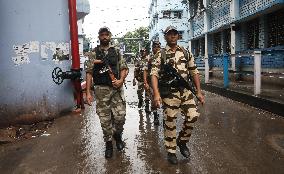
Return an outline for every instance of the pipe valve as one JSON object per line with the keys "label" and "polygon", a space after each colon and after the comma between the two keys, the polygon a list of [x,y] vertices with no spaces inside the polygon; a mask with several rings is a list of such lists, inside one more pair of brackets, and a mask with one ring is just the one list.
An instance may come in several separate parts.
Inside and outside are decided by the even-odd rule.
{"label": "pipe valve", "polygon": [[69,79],[73,80],[80,79],[81,77],[81,71],[82,69],[77,70],[71,69],[71,71],[69,71],[63,72],[61,68],[57,67],[53,69],[52,74],[52,78],[55,83],[55,84],[60,85],[65,79]]}

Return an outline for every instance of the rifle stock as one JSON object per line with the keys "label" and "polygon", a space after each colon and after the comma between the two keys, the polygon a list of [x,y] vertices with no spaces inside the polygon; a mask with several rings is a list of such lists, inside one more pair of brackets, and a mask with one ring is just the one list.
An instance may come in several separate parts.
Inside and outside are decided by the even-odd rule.
{"label": "rifle stock", "polygon": [[110,66],[110,65],[107,64],[108,69],[108,73],[110,78],[112,81],[117,80],[115,77],[115,76]]}
{"label": "rifle stock", "polygon": [[162,65],[164,66],[164,72],[169,75],[175,78],[180,86],[184,87],[192,92],[193,95],[200,101],[200,100],[196,95],[195,88],[194,86],[189,84],[189,82],[184,79],[177,71],[174,67],[169,64]]}

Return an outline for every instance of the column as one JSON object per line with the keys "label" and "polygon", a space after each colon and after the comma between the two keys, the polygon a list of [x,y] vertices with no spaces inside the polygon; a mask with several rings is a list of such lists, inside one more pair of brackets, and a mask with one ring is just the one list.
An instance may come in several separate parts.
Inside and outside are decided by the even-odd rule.
{"label": "column", "polygon": [[231,0],[230,7],[230,14],[232,21],[234,21],[238,19],[239,17],[239,0]]}
{"label": "column", "polygon": [[212,48],[211,39],[210,41],[211,37],[207,34],[205,34],[205,53],[204,57],[205,65],[205,83],[209,83],[209,54],[213,53],[212,52]]}
{"label": "column", "polygon": [[261,51],[254,51],[254,95],[259,95],[261,92]]}

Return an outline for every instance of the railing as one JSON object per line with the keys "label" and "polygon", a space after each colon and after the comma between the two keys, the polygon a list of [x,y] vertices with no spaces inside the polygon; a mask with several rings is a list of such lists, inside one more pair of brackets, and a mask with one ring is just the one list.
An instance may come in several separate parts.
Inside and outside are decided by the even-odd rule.
{"label": "railing", "polygon": [[[273,50],[267,49],[262,49],[264,50],[254,51],[241,52],[233,54],[210,55],[208,59],[204,59],[205,63],[205,82],[208,83],[209,81],[209,69],[220,74],[220,70],[222,70],[224,80],[223,84],[226,89],[229,85],[229,72],[234,75],[237,80],[240,76],[249,79],[253,76],[254,82],[254,95],[257,95],[261,93],[261,77],[266,77],[266,80],[275,81],[276,78],[283,79],[283,73],[279,73],[281,69],[282,69],[284,65],[284,61],[283,57],[284,49],[277,49]],[[279,72],[272,73],[270,69],[278,69]],[[267,69],[262,71],[262,68]]]}
{"label": "railing", "polygon": [[203,33],[204,29],[204,13],[202,13],[198,15],[193,18],[193,37],[197,37]]}
{"label": "railing", "polygon": [[199,70],[203,70],[205,67],[204,56],[196,56],[195,59],[195,63]]}
{"label": "railing", "polygon": [[212,29],[223,26],[224,25],[229,24],[231,20],[230,15],[230,2],[226,0],[227,1],[221,0],[216,0],[210,4],[209,9],[210,18],[211,24],[211,29]]}
{"label": "railing", "polygon": [[246,17],[263,10],[272,6],[276,4],[284,3],[284,1],[282,0],[241,0],[239,1],[240,11],[240,18],[242,18]]}

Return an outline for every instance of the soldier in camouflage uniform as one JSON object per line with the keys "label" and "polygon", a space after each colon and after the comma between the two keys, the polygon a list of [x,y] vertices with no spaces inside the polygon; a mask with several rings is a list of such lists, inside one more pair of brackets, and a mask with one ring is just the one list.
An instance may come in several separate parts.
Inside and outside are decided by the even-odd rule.
{"label": "soldier in camouflage uniform", "polygon": [[[175,27],[169,26],[164,32],[165,39],[167,43],[166,47],[159,52],[154,56],[156,57],[151,72],[152,82],[154,94],[154,101],[156,106],[160,107],[161,103],[163,103],[164,115],[164,140],[166,149],[168,153],[168,161],[172,164],[177,164],[178,162],[176,155],[176,146],[179,146],[180,152],[184,157],[189,158],[190,153],[188,148],[186,144],[189,140],[193,128],[193,124],[197,119],[199,117],[193,95],[191,91],[183,87],[170,87],[167,95],[164,94],[161,99],[161,94],[168,91],[159,91],[158,82],[160,76],[162,76],[160,72],[162,65],[166,63],[170,63],[184,79],[188,79],[189,75],[193,76],[193,80],[196,87],[196,95],[202,104],[204,103],[204,97],[201,92],[200,86],[199,73],[195,64],[193,56],[189,52],[185,52],[185,49],[177,45],[178,36],[178,32]],[[182,129],[179,133],[178,138],[176,135],[176,120],[178,112],[181,112],[185,117]],[[160,79],[161,81],[164,77]]]}
{"label": "soldier in camouflage uniform", "polygon": [[[154,56],[160,49],[161,45],[159,41],[153,41],[152,44],[152,53],[149,57],[149,60],[145,63],[144,70],[144,86],[147,96],[151,97],[150,98],[150,100],[153,100],[153,93],[150,73],[151,73],[152,65],[154,61]],[[154,115],[154,125],[159,125],[159,119],[157,111],[157,109],[154,105],[153,101],[152,102],[151,109]]]}
{"label": "soldier in camouflage uniform", "polygon": [[[119,151],[123,149],[125,145],[122,139],[123,125],[124,127],[126,112],[126,105],[125,98],[123,90],[123,84],[128,72],[128,68],[126,63],[118,49],[110,45],[111,31],[106,27],[104,27],[99,30],[98,34],[99,34],[100,45],[94,49],[88,60],[86,64],[86,99],[88,104],[91,105],[92,100],[92,96],[90,91],[91,87],[92,79],[95,86],[94,88],[96,101],[96,111],[99,117],[104,136],[104,140],[106,144],[105,157],[107,158],[111,158],[113,154],[113,149],[112,138],[114,138],[116,142],[116,146]],[[114,75],[115,79],[111,77],[110,74]]]}
{"label": "soldier in camouflage uniform", "polygon": [[[144,89],[144,69],[145,65],[148,61],[149,57],[147,54],[147,50],[145,49],[141,49],[140,52],[140,59],[136,61],[135,66],[134,73],[134,77],[133,81],[134,83],[136,79],[138,82],[137,94],[138,96],[138,108],[141,108],[143,104],[143,98],[145,90]],[[150,104],[150,98],[148,94],[146,92],[145,94],[145,109],[146,113],[150,112],[150,108],[149,110]]]}

